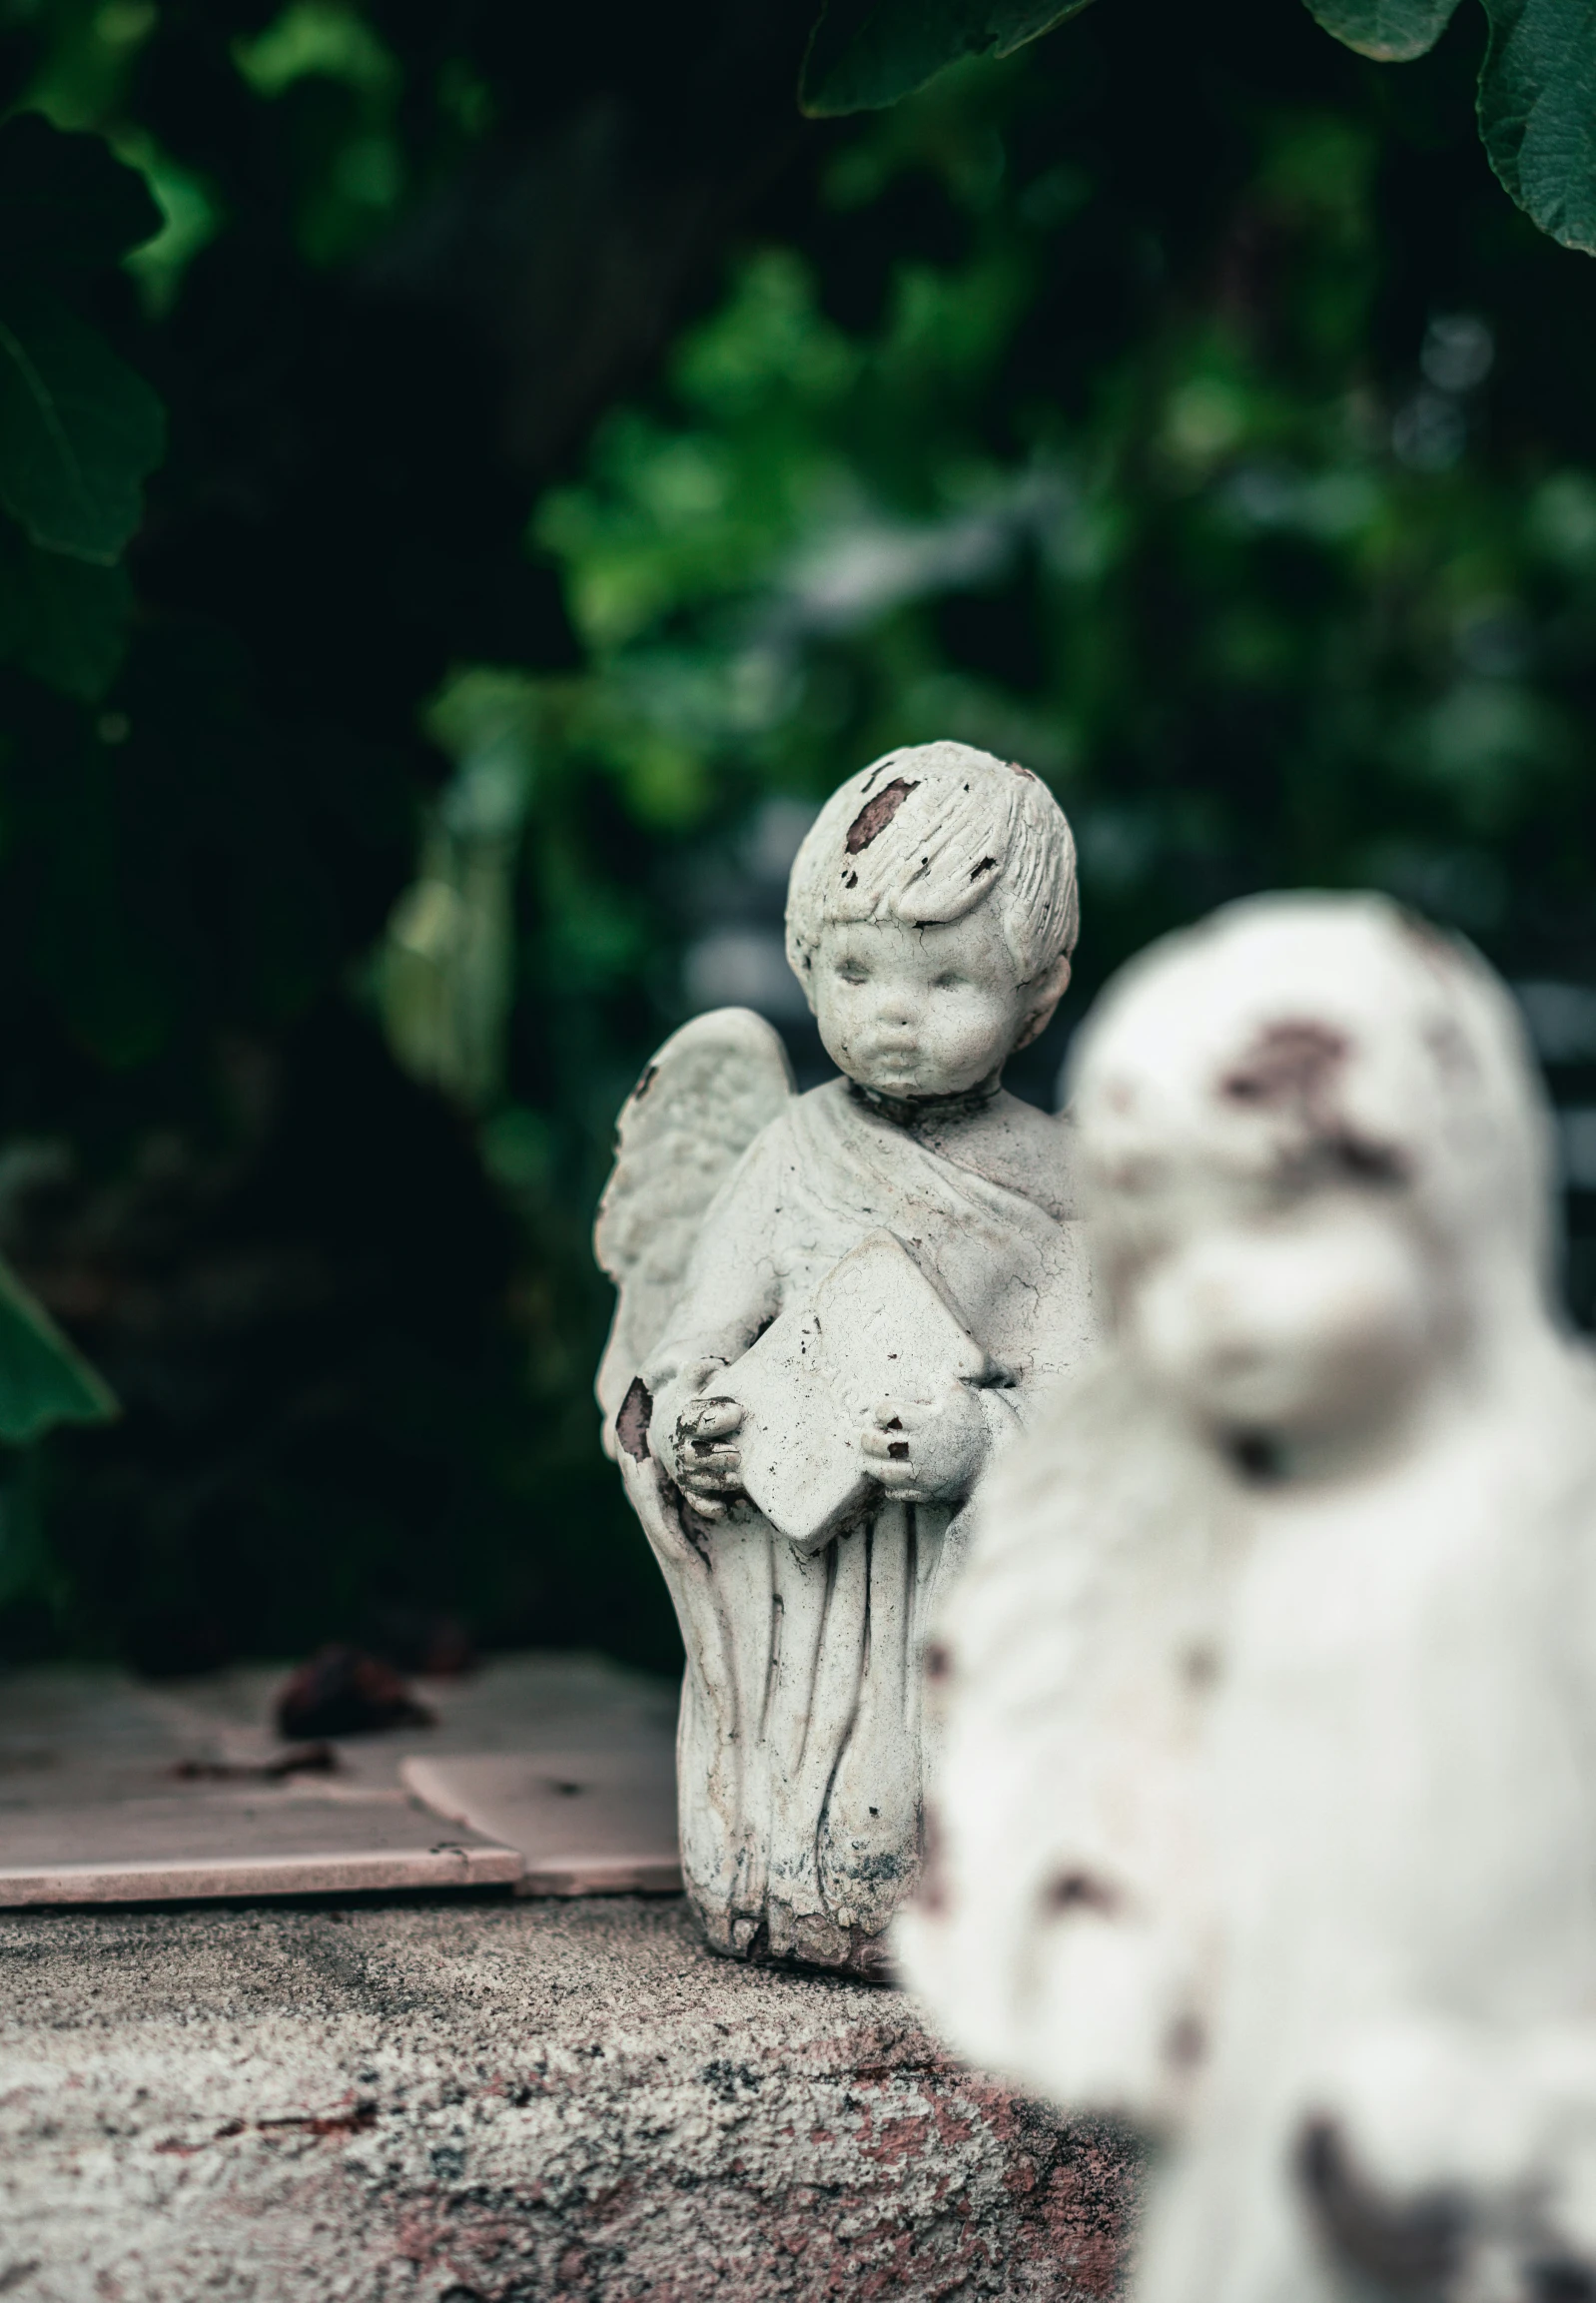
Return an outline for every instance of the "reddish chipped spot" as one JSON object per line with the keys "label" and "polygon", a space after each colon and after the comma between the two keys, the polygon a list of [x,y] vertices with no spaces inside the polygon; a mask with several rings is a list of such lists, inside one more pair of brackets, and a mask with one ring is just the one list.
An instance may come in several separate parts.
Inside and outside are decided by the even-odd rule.
{"label": "reddish chipped spot", "polygon": [[890,824],[909,795],[919,784],[895,778],[866,802],[850,825],[845,842],[846,851],[850,856],[859,854]]}
{"label": "reddish chipped spot", "polygon": [[864,2157],[891,2164],[921,2157],[940,2139],[932,2113],[928,2111],[915,2115],[884,2119],[874,2126],[867,2120],[859,2130],[861,2152]]}
{"label": "reddish chipped spot", "polygon": [[362,2100],[322,2114],[286,2114],[250,2122],[237,2118],[226,2121],[209,2137],[187,2142],[174,2137],[158,2141],[152,2148],[160,2154],[184,2157],[196,2155],[215,2142],[231,2140],[252,2130],[270,2140],[286,2134],[341,2137],[369,2132],[376,2126],[378,2113],[375,2103]]}
{"label": "reddish chipped spot", "polygon": [[377,2123],[376,2104],[363,2101],[325,2114],[281,2116],[256,2122],[261,2133],[290,2131],[324,2136],[356,2134],[370,2131]]}
{"label": "reddish chipped spot", "polygon": [[1133,2164],[1128,2149],[1116,2154],[1101,2148],[1084,2152],[1075,2165],[1056,2168],[1051,2173],[1038,2220],[1054,2259],[1068,2263],[1077,2291],[1095,2301],[1118,2294],[1126,2250],[1126,2206]]}
{"label": "reddish chipped spot", "polygon": [[1232,1104],[1270,1112],[1294,1110],[1317,1141],[1317,1148],[1347,1174],[1367,1183],[1393,1184],[1406,1179],[1407,1161],[1396,1148],[1367,1142],[1348,1126],[1338,1107],[1336,1092],[1352,1046],[1344,1034],[1322,1022],[1304,1020],[1279,1022],[1260,1032],[1251,1047],[1217,1085],[1220,1096]]}
{"label": "reddish chipped spot", "polygon": [[1017,762],[1009,762],[1010,770],[1017,775],[1027,780],[1038,780],[1033,772]]}
{"label": "reddish chipped spot", "polygon": [[624,1397],[615,1419],[616,1434],[621,1446],[633,1460],[641,1463],[647,1460],[649,1452],[648,1441],[653,1398],[640,1377],[634,1377]]}
{"label": "reddish chipped spot", "polygon": [[1318,1103],[1346,1061],[1350,1046],[1342,1033],[1317,1021],[1284,1021],[1264,1028],[1237,1064],[1220,1079],[1219,1092],[1228,1102],[1268,1107],[1295,1101],[1307,1108]]}
{"label": "reddish chipped spot", "polygon": [[641,1102],[649,1091],[657,1075],[658,1065],[651,1062],[644,1071],[632,1093],[631,1101],[634,1105]]}

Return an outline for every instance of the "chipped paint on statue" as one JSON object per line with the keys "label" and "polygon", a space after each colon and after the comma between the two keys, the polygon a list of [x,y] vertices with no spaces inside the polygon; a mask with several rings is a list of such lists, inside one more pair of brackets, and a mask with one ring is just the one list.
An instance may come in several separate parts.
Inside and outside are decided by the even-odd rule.
{"label": "chipped paint on statue", "polygon": [[1297,898],[1243,904],[1157,948],[1124,974],[1081,1035],[1075,1073],[1078,1153],[1112,1337],[1051,1420],[1009,1453],[983,1497],[970,1565],[937,1651],[946,1743],[930,1798],[937,1852],[899,1937],[907,1979],[962,2051],[1070,2108],[1115,2112],[1174,2141],[1154,2181],[1136,2303],[1327,2303],[1379,2296],[1503,2303],[1596,2290],[1596,1385],[1549,1309],[1551,1134],[1510,1001],[1474,954],[1373,899]]}
{"label": "chipped paint on statue", "polygon": [[607,1436],[674,1598],[688,1656],[678,1750],[684,1875],[711,1943],[730,1954],[883,1972],[883,1931],[921,1860],[920,1660],[925,1620],[961,1555],[969,1499],[991,1456],[1023,1422],[1035,1391],[1076,1363],[1092,1337],[1091,1297],[1064,1126],[1001,1089],[1004,1062],[1045,1028],[1068,981],[1077,923],[1073,844],[1063,812],[1029,772],[954,743],[898,751],[848,781],[821,812],[793,867],[787,949],[841,1079],[797,1097],[776,1034],[744,1010],[701,1016],[663,1046],[621,1116],[615,1170],[600,1211],[596,1251],[619,1288],[616,1318],[597,1385]]}

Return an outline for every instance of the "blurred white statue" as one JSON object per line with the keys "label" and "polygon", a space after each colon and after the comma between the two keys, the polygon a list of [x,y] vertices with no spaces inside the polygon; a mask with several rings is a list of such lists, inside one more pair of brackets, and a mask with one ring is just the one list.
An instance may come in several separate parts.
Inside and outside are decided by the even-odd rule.
{"label": "blurred white statue", "polygon": [[1067,2106],[1116,2113],[1172,2141],[1156,2168],[1134,2293],[1140,2303],[1313,2303],[1391,2295],[1458,2303],[1543,2303],[1596,2295],[1596,1395],[1591,1364],[1549,1310],[1551,1132],[1509,999],[1475,955],[1374,899],[1322,897],[1248,902],[1161,945],[1123,973],[1085,1029],[1074,1069],[1080,1172],[1113,1337],[1102,1357],[997,1469],[981,1500],[972,1559],[931,1654],[947,1740],[928,1803],[932,1853],[898,1940],[908,1980],[961,2051]]}
{"label": "blurred white statue", "polygon": [[797,1097],[775,1032],[746,1010],[700,1016],[664,1045],[625,1107],[596,1248],[620,1295],[597,1388],[612,1454],[672,1591],[688,1655],[678,1753],[684,1877],[713,1945],[731,1954],[880,1972],[884,1926],[918,1870],[921,1828],[920,1662],[926,1616],[959,1555],[970,1492],[1035,1393],[1075,1362],[1093,1333],[1090,1292],[1064,1125],[1001,1090],[1004,1061],[1043,1030],[1067,985],[1078,920],[1073,845],[1062,810],[1029,772],[955,743],[894,753],[845,783],[820,814],[795,862],[788,903],[788,952],[841,1079]]}

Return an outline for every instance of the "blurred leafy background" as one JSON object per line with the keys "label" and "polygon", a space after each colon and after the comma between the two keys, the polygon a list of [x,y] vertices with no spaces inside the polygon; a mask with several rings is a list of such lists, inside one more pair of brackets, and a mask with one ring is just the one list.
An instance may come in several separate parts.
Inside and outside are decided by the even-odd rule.
{"label": "blurred leafy background", "polygon": [[806,121],[794,99],[813,5],[723,0],[552,14],[504,0],[0,0],[0,331],[36,328],[115,469],[147,471],[143,501],[98,490],[98,527],[55,528],[9,467],[0,394],[0,1248],[119,1393],[124,1418],[7,1458],[0,1484],[0,1655],[110,1654],[168,1673],[353,1635],[415,1667],[476,1643],[587,1644],[660,1665],[676,1653],[667,1604],[598,1446],[588,1387],[609,1307],[586,1246],[616,1107],[653,1043],[693,1008],[741,1000],[782,1024],[806,1079],[821,1065],[778,941],[785,870],[819,796],[889,745],[950,733],[1021,758],[1052,780],[1080,836],[1085,926],[1076,988],[1015,1084],[1048,1102],[1067,1035],[1103,977],[1151,935],[1261,885],[1378,885],[1467,932],[1520,986],[1564,1113],[1575,1311],[1596,1297],[1596,267],[1539,235],[1493,181],[1474,128],[1483,20],[1464,12],[1422,61],[1383,67],[1331,44],[1294,0],[1109,0],[1009,58],[969,58],[887,112]]}

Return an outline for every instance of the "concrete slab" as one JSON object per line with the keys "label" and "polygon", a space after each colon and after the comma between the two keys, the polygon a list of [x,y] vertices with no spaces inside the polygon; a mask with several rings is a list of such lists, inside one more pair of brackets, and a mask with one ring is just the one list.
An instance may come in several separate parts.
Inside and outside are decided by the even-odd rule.
{"label": "concrete slab", "polygon": [[517,1895],[582,1896],[611,1893],[678,1893],[682,1885],[677,1844],[674,1750],[671,1738],[648,1735],[629,1748],[598,1752],[541,1747],[522,1755],[412,1756],[401,1762],[401,1780],[436,1815],[518,1852],[523,1866],[514,1888]]}
{"label": "concrete slab", "polygon": [[518,1850],[441,1819],[415,1799],[317,1800],[287,1787],[265,1786],[247,1795],[195,1788],[170,1796],[0,1814],[0,1909],[61,1904],[134,1903],[509,1885],[521,1878],[525,1863]]}
{"label": "concrete slab", "polygon": [[[437,1725],[340,1740],[308,1756],[318,1764],[302,1768],[269,1724],[284,1670],[260,1666],[157,1687],[109,1670],[49,1669],[0,1678],[0,1906],[261,1897],[369,1890],[473,1888],[522,1880],[532,1856],[531,1893],[674,1889],[673,1688],[590,1656],[500,1657],[466,1679],[421,1684]],[[518,1838],[478,1824],[488,1810],[503,1816]]]}
{"label": "concrete slab", "polygon": [[928,2303],[934,2298],[1096,2303],[1112,2294],[1132,2211],[1135,2161],[1112,2131],[1069,2125],[950,2063],[899,1993],[716,1960],[675,1899],[523,1902],[453,1898],[424,1904],[0,1914],[0,2293],[14,2303]]}

